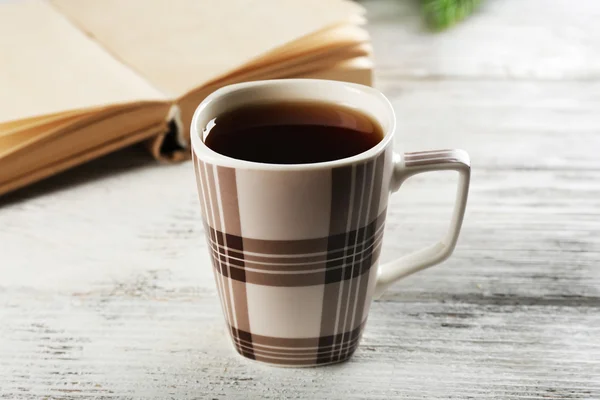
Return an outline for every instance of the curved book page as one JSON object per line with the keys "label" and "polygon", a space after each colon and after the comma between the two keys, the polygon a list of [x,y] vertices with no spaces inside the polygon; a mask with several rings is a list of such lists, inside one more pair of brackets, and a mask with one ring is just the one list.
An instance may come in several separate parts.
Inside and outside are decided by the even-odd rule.
{"label": "curved book page", "polygon": [[115,56],[136,71],[164,93],[177,98],[246,64],[262,55],[283,47],[298,39],[342,22],[356,20],[356,16],[364,12],[361,6],[347,0],[297,0],[289,1],[237,0],[127,0],[52,0],[52,4],[71,19],[78,27],[91,35]]}
{"label": "curved book page", "polygon": [[143,78],[114,58],[99,45],[70,23],[66,18],[44,1],[20,1],[0,5],[0,89],[0,124],[7,122],[76,110],[84,110],[98,107],[146,101],[165,101],[166,97]]}

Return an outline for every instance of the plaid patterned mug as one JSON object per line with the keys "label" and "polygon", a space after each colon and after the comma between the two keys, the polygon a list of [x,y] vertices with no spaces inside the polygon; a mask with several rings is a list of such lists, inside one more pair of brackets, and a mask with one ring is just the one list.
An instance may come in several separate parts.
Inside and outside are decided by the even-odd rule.
{"label": "plaid patterned mug", "polygon": [[[207,242],[223,313],[236,350],[245,357],[279,366],[312,366],[329,364],[347,360],[356,350],[364,328],[372,299],[378,297],[389,284],[405,276],[441,262],[451,254],[457,241],[466,205],[470,175],[469,156],[462,150],[446,150],[399,154],[393,152],[395,117],[391,103],[378,91],[369,87],[336,81],[289,79],[236,84],[219,89],[204,100],[194,114],[191,129],[192,153]],[[202,129],[215,117],[242,105],[279,100],[328,102],[354,108],[373,117],[382,127],[385,135],[381,142],[369,150],[352,157],[321,163],[292,165],[266,164],[233,159],[214,152],[202,142]],[[451,170],[459,172],[457,197],[448,232],[438,243],[382,266],[378,266],[389,194],[397,190],[405,179],[420,172]]]}

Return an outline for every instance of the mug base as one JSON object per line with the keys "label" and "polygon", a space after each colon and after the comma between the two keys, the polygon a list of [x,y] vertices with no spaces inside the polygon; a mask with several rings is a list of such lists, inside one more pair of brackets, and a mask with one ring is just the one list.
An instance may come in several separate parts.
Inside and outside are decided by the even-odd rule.
{"label": "mug base", "polygon": [[315,367],[341,363],[352,357],[360,342],[366,321],[364,321],[351,331],[344,332],[333,335],[309,338],[284,338],[258,335],[229,326],[233,346],[237,353],[248,359],[275,366],[286,367]]}
{"label": "mug base", "polygon": [[233,347],[238,355],[249,361],[264,365],[282,368],[310,368],[328,366],[345,362],[351,358],[356,350],[355,348],[345,354],[340,358],[334,357],[336,360],[318,361],[313,358],[311,359],[303,359],[287,360],[271,358],[246,353],[241,351],[235,344]]}
{"label": "mug base", "polygon": [[318,363],[307,361],[299,361],[287,362],[289,361],[275,362],[271,361],[264,358],[254,358],[250,357],[240,352],[234,345],[235,352],[246,360],[250,362],[271,367],[282,368],[311,368],[326,367],[331,365],[340,364],[345,362],[351,359],[354,354],[354,350],[346,356],[338,360],[324,362],[322,363]]}

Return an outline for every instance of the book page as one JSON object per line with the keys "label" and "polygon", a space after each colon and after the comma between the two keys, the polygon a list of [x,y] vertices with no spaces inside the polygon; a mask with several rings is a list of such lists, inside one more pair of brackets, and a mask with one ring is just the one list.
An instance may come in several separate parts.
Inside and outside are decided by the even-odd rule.
{"label": "book page", "polygon": [[313,62],[319,63],[326,58],[344,58],[339,55],[352,48],[363,45],[368,45],[369,39],[369,34],[365,29],[359,26],[348,24],[341,24],[303,37],[277,50],[256,58],[249,63],[235,70],[231,75],[237,75],[248,71],[265,68],[265,66],[270,66],[274,68],[284,68],[289,63],[293,63],[296,61],[304,63]]}
{"label": "book page", "polygon": [[52,0],[52,4],[97,40],[118,58],[138,72],[162,91],[178,97],[224,75],[262,55],[304,36],[351,19],[364,11],[361,6],[346,0],[288,0],[282,1],[240,0]]}
{"label": "book page", "polygon": [[364,85],[371,86],[373,83],[373,73],[372,75],[373,65],[372,60],[368,57],[359,57],[344,61],[337,64],[328,69],[316,71],[300,76],[303,78],[310,78],[335,80],[358,83]]}
{"label": "book page", "polygon": [[165,101],[165,96],[132,70],[125,66],[73,25],[69,20],[44,1],[20,1],[0,4],[0,124],[11,121],[103,106],[143,101]]}

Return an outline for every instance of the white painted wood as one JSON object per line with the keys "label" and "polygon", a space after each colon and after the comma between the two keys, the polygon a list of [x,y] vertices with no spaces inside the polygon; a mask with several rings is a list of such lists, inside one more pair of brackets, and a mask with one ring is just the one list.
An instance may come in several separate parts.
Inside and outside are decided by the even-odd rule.
{"label": "white painted wood", "polygon": [[[176,398],[191,399],[259,398],[340,399],[353,398],[600,399],[600,90],[597,74],[598,25],[587,20],[600,12],[600,3],[557,1],[547,8],[541,0],[488,0],[480,14],[451,31],[434,36],[419,31],[420,19],[405,2],[367,1],[378,64],[377,84],[391,99],[400,119],[401,143],[406,150],[459,147],[469,150],[473,163],[472,189],[463,232],[454,256],[443,265],[414,275],[394,286],[372,308],[363,343],[350,363],[325,368],[294,370],[270,368],[244,360],[233,352],[224,328],[205,247],[191,163],[167,166],[153,164],[141,149],[127,149],[0,199],[0,399]],[[391,201],[383,258],[388,260],[436,240],[445,230],[455,184],[449,173],[412,178]],[[549,76],[543,66],[545,54],[557,60]],[[551,51],[548,45],[563,32],[567,32]],[[530,52],[538,41],[546,51]],[[569,55],[582,54],[576,64]],[[518,71],[517,76],[498,71]]]}
{"label": "white painted wood", "polygon": [[368,7],[371,24],[370,31],[376,42],[377,64],[379,71],[393,70],[397,76],[409,76],[413,78],[428,78],[477,79],[484,78],[522,80],[596,80],[600,75],[600,27],[597,22],[600,17],[600,8],[595,0],[485,0],[481,8],[468,21],[440,34],[431,34],[420,17],[419,1],[385,1],[371,0],[363,3]]}

